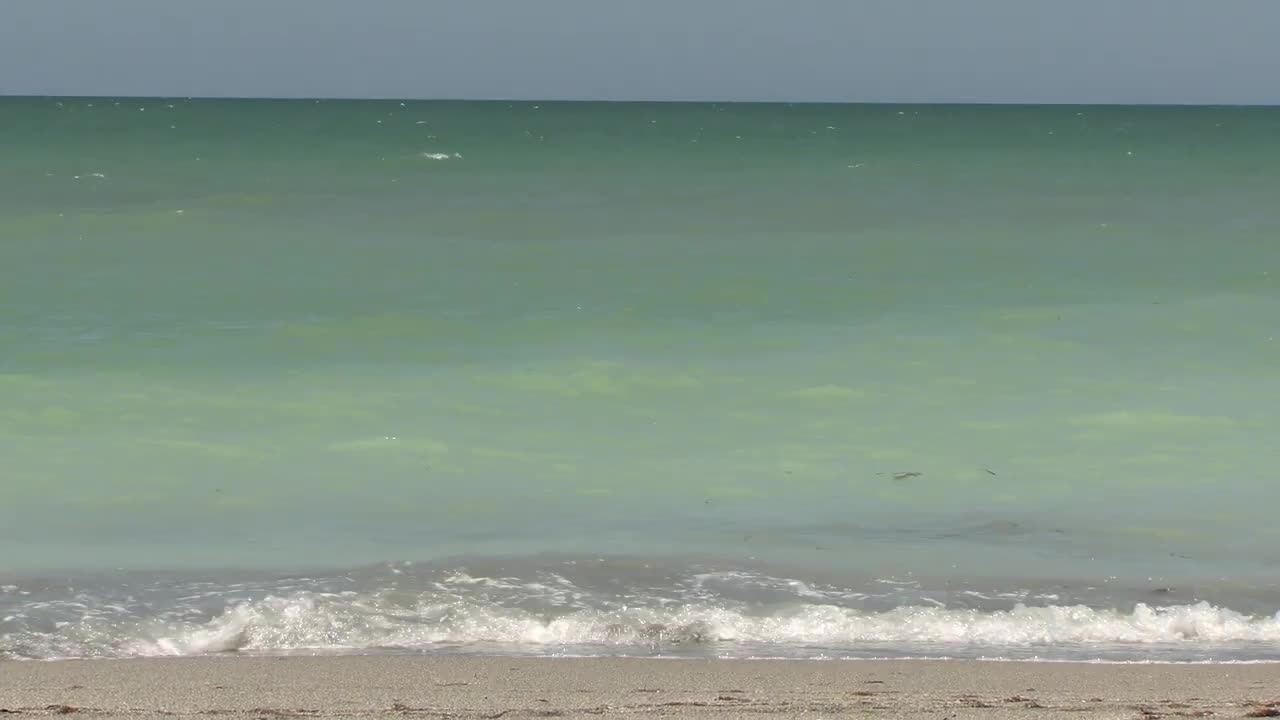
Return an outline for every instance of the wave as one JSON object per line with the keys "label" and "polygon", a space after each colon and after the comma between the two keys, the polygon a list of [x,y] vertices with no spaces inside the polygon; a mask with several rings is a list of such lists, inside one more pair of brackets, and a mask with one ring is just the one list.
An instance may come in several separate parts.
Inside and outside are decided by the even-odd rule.
{"label": "wave", "polygon": [[[134,594],[112,598],[82,594],[31,600],[0,610],[0,657],[29,659],[176,656],[234,652],[251,653],[407,651],[536,654],[608,654],[803,657],[1034,657],[1046,659],[1267,659],[1280,642],[1280,616],[1250,615],[1204,602],[1161,606],[1139,603],[1128,609],[1016,602],[1006,609],[950,607],[916,602],[876,611],[849,606],[845,595],[793,581],[771,580],[795,589],[789,601],[751,605],[716,592],[708,583],[725,577],[696,576],[682,593],[588,592],[560,575],[533,580],[452,574],[429,589],[380,588],[374,591],[305,589],[311,580],[265,592],[247,585],[178,587],[166,607]],[[5,593],[15,595],[18,586],[5,586]]]}
{"label": "wave", "polygon": [[1254,618],[1206,604],[1162,607],[1138,606],[1130,613],[1077,606],[1017,607],[1009,611],[989,612],[909,606],[871,615],[827,605],[806,606],[772,615],[755,617],[725,608],[698,606],[664,609],[638,609],[613,612],[581,611],[553,619],[524,611],[465,604],[418,606],[409,611],[380,607],[380,603],[295,596],[240,605],[205,625],[172,628],[169,634],[132,640],[124,646],[129,655],[180,655],[237,650],[357,650],[375,648],[419,649],[444,644],[482,643],[515,646],[652,646],[721,643],[768,645],[798,644],[836,649],[855,644],[977,644],[989,647],[1095,643],[1106,644],[1142,644],[1260,642],[1280,642],[1280,619]]}

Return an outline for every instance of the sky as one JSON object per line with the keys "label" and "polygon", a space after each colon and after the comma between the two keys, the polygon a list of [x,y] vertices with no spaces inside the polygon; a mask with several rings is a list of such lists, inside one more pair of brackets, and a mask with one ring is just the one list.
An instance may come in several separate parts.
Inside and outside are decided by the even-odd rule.
{"label": "sky", "polygon": [[37,95],[450,98],[769,101],[1279,104],[1280,91],[1280,0],[0,0],[0,95]]}

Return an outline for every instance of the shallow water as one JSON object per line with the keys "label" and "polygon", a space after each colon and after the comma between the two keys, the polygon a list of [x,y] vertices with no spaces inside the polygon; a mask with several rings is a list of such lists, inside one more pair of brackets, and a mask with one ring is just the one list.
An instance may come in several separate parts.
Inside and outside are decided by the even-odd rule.
{"label": "shallow water", "polygon": [[[1235,109],[262,102],[39,99],[0,102],[0,584],[0,654],[34,657],[172,652],[389,649],[530,652],[652,652],[652,626],[693,632],[698,653],[1092,657],[1185,657],[1267,657],[1275,643],[1276,457],[1280,298],[1279,111]],[[438,583],[500,562],[520,584],[545,583],[544,553],[580,565],[606,558],[616,583],[645,582],[640,611],[614,608],[584,579],[582,605],[531,605]],[[735,594],[683,595],[689,577],[749,569],[777,584],[823,582],[836,595],[798,596],[767,607]],[[884,581],[920,584],[884,607],[849,604]],[[966,605],[953,586],[1054,611]],[[386,601],[402,562],[420,569],[404,600]],[[356,607],[381,630],[333,631]],[[460,604],[447,620],[430,614],[446,591]],[[205,646],[191,637],[225,631],[239,639]],[[645,579],[644,564],[665,568],[665,581]],[[330,584],[356,595],[325,601]]]}

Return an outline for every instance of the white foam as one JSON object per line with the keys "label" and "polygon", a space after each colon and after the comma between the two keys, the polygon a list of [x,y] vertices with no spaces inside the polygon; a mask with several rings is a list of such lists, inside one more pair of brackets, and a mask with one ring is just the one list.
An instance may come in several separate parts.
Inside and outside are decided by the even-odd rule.
{"label": "white foam", "polygon": [[241,604],[206,624],[169,626],[165,632],[135,639],[121,647],[124,655],[186,655],[225,651],[352,650],[393,647],[425,649],[438,645],[497,644],[511,646],[667,646],[708,643],[749,643],[755,646],[855,647],[869,645],[1023,647],[1070,645],[1190,645],[1280,642],[1280,617],[1252,617],[1206,604],[1159,607],[1139,605],[1131,612],[1075,606],[1017,607],[1006,611],[985,611],[913,606],[871,614],[832,605],[802,605],[760,616],[713,605],[693,605],[581,610],[557,616],[467,601],[403,603],[387,595],[358,598],[308,594]]}
{"label": "white foam", "polygon": [[241,606],[234,609],[218,621],[171,637],[162,636],[153,640],[139,640],[125,644],[128,654],[177,656],[206,654],[237,650],[245,646],[247,639],[247,631],[257,615],[247,606]]}
{"label": "white foam", "polygon": [[908,576],[861,583],[854,589],[742,570],[712,571],[700,567],[681,574],[648,565],[628,583],[598,566],[603,561],[554,563],[531,571],[511,566],[420,569],[406,562],[333,574],[179,584],[135,585],[91,593],[69,588],[27,597],[28,589],[0,585],[0,658],[52,658],[177,656],[232,652],[364,652],[390,649],[547,654],[714,654],[741,657],[839,657],[906,656],[1044,659],[1275,659],[1280,657],[1280,611],[1254,603],[1250,614],[1207,603],[1158,606],[1122,602],[1120,609],[1092,606],[1088,597],[1063,601],[1031,590],[1010,591],[1007,586],[945,592],[924,591]]}

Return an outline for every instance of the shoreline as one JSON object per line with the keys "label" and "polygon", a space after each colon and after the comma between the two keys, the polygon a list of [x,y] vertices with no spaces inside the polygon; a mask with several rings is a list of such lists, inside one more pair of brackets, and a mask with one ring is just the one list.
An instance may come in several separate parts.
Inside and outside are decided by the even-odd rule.
{"label": "shoreline", "polygon": [[855,661],[387,656],[198,657],[194,658],[0,663],[0,714],[11,717],[81,714],[104,717],[230,716],[234,718],[333,717],[543,718],[642,715],[689,718],[778,716],[839,717],[1037,718],[1070,716],[1083,718],[1254,717],[1280,716],[1280,664],[1123,664],[957,660],[859,660]]}

